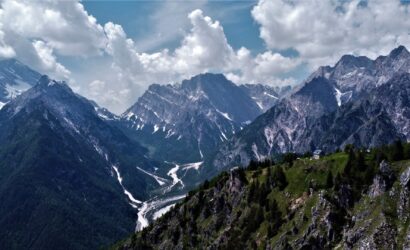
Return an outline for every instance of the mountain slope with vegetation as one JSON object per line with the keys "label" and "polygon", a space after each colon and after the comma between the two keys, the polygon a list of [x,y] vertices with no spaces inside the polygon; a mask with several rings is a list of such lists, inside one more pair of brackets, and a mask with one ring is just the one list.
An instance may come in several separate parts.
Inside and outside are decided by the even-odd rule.
{"label": "mountain slope with vegetation", "polygon": [[0,249],[95,249],[112,244],[135,230],[137,215],[143,201],[149,198],[148,191],[160,187],[159,183],[152,177],[141,171],[137,167],[147,172],[162,165],[144,156],[146,150],[128,138],[118,129],[108,124],[99,117],[92,104],[84,98],[76,94],[63,82],[56,82],[43,75],[35,86],[13,99],[0,110],[0,201]]}
{"label": "mountain slope with vegetation", "polygon": [[116,249],[279,249],[366,248],[401,249],[409,246],[410,184],[410,144],[396,143],[389,146],[368,150],[355,149],[351,146],[347,146],[344,152],[338,152],[316,160],[306,155],[285,154],[275,165],[271,161],[251,162],[246,170],[239,168],[221,174],[210,181],[206,181],[200,188],[189,193],[183,202],[178,204],[171,210],[147,228],[115,246]]}

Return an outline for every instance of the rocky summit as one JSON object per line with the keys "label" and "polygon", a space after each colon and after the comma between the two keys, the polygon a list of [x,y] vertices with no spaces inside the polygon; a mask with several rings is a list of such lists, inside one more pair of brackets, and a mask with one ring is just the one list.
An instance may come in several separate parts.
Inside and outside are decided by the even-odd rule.
{"label": "rocky summit", "polygon": [[152,157],[160,158],[167,161],[174,161],[182,163],[193,162],[198,162],[211,155],[217,146],[226,141],[270,107],[274,106],[280,98],[288,92],[290,88],[274,88],[263,85],[244,85],[238,86],[226,79],[224,75],[207,73],[196,76],[179,84],[167,85],[152,84],[145,93],[139,98],[137,102],[121,115],[121,124],[129,134],[150,148]]}
{"label": "rocky summit", "polygon": [[365,57],[343,56],[334,67],[327,66],[320,68],[309,77],[300,87],[296,88],[292,94],[282,100],[222,145],[214,158],[213,165],[217,168],[238,165],[246,166],[251,159],[261,160],[273,154],[289,152],[297,152],[302,153],[319,149],[331,152],[348,144],[352,144],[362,147],[373,147],[393,142],[394,140],[408,138],[409,134],[408,127],[409,120],[407,110],[410,104],[407,97],[408,93],[410,66],[410,54],[405,47],[400,46],[385,56],[381,56],[374,60]]}

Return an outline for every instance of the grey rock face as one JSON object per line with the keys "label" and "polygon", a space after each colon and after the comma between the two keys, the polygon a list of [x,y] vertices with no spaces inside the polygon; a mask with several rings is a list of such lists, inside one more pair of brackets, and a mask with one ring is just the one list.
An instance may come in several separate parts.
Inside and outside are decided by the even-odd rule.
{"label": "grey rock face", "polygon": [[291,88],[290,86],[280,87],[271,87],[266,85],[258,84],[246,84],[238,86],[242,89],[254,100],[263,113],[272,107],[284,96],[290,92]]}
{"label": "grey rock face", "polygon": [[398,202],[397,209],[398,219],[399,217],[402,221],[408,219],[408,215],[410,211],[410,198],[409,200],[410,192],[409,188],[410,180],[410,167],[408,167],[400,176],[400,181],[401,189]]}
{"label": "grey rock face", "polygon": [[3,105],[37,83],[41,76],[41,74],[29,68],[29,67],[14,59],[8,59],[0,61],[0,101]]}
{"label": "grey rock face", "polygon": [[344,56],[334,67],[322,67],[310,76],[302,86],[294,90],[294,93],[280,101],[275,106],[259,117],[242,131],[233,136],[231,140],[222,145],[219,152],[214,158],[213,165],[220,169],[226,167],[237,165],[247,165],[250,159],[262,159],[277,153],[282,153],[291,151],[302,153],[320,148],[326,151],[332,151],[347,144],[352,144],[362,147],[372,147],[393,142],[398,139],[409,139],[410,133],[410,102],[408,97],[410,93],[410,53],[401,45],[387,56],[382,56],[373,61],[365,57]]}
{"label": "grey rock face", "polygon": [[[202,74],[175,85],[151,85],[144,95],[139,98],[137,102],[122,115],[121,120],[128,128],[138,134],[138,138],[153,149],[153,154],[168,161],[200,161],[212,152],[222,142],[227,140],[262,113],[268,106],[273,105],[277,102],[279,95],[273,88],[261,85],[244,85],[239,87],[219,74]],[[286,88],[280,93],[285,93]]]}
{"label": "grey rock face", "polygon": [[353,248],[348,247],[346,248],[351,249],[355,248],[364,250],[367,249],[397,249],[395,238],[397,234],[396,230],[393,226],[388,223],[384,222],[375,229],[374,231],[375,232],[370,235],[364,236],[366,235],[361,235],[359,236],[363,236],[358,240]]}
{"label": "grey rock face", "polygon": [[406,169],[400,176],[400,184],[404,187],[408,185],[410,180],[410,167]]}
{"label": "grey rock face", "polygon": [[362,56],[357,57],[352,55],[344,55],[334,67],[327,66],[321,67],[308,78],[308,81],[316,77],[321,76],[334,82],[335,82],[335,87],[342,93],[351,93],[351,98],[356,99],[364,95],[371,90],[387,82],[397,73],[410,73],[410,54],[404,46],[399,46],[399,47],[391,51],[388,56],[380,56],[376,59],[372,60],[366,57]]}
{"label": "grey rock face", "polygon": [[323,115],[337,109],[338,105],[334,92],[333,83],[322,77],[318,77],[307,83],[301,88],[287,98],[285,98],[265,113],[259,117],[242,131],[237,134],[228,142],[221,147],[219,152],[214,161],[214,165],[222,167],[232,164],[246,165],[250,159],[256,159],[260,160],[274,153],[282,153],[294,150],[296,143],[298,142],[311,121],[317,119]]}
{"label": "grey rock face", "polygon": [[373,182],[369,189],[369,196],[372,198],[379,196],[385,192],[389,189],[390,189],[395,179],[394,173],[390,167],[390,165],[385,161],[381,161],[379,169],[379,173],[374,177]]}

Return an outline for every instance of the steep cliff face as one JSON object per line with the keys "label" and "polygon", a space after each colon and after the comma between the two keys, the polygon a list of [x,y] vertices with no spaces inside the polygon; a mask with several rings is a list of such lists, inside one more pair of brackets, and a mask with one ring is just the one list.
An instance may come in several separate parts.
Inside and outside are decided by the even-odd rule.
{"label": "steep cliff face", "polygon": [[199,162],[218,145],[229,138],[262,112],[254,100],[244,90],[228,80],[223,75],[213,74],[202,74],[175,85],[151,85],[146,93],[130,108],[122,116],[122,124],[127,128],[128,132],[150,148],[153,156],[159,159],[181,162]]}
{"label": "steep cliff face", "polygon": [[254,100],[263,113],[265,112],[276,104],[280,99],[288,94],[291,90],[291,86],[277,87],[272,87],[267,85],[259,84],[246,84],[238,86],[242,89]]}
{"label": "steep cliff face", "polygon": [[215,166],[221,168],[238,164],[244,166],[252,159],[261,160],[269,155],[293,151],[304,132],[308,127],[311,121],[319,118],[325,114],[335,111],[339,107],[334,92],[334,83],[322,77],[317,77],[302,87],[297,91],[277,104],[271,109],[259,117],[253,122],[235,135],[219,149],[214,161]]}
{"label": "steep cliff face", "polygon": [[[339,153],[326,156],[318,160],[303,158],[272,166],[267,162],[249,165],[249,170],[235,169],[223,174],[209,182],[205,182],[199,189],[189,194],[182,203],[176,205],[171,211],[160,218],[145,230],[118,244],[117,249],[180,249],[197,247],[215,249],[326,249],[331,248],[354,249],[389,249],[406,248],[409,244],[409,233],[410,205],[408,196],[410,184],[410,164],[409,160],[377,163],[383,151],[375,150],[369,153],[358,151],[349,154]],[[407,157],[409,157],[409,145],[405,145]],[[397,151],[393,150],[391,154],[395,157]]]}
{"label": "steep cliff face", "polygon": [[286,87],[276,89],[263,85],[243,85],[239,86],[226,79],[224,75],[207,73],[196,76],[179,84],[169,85],[162,85],[154,84],[139,98],[137,102],[124,113],[118,123],[132,136],[148,147],[152,156],[158,159],[183,163],[196,162],[201,161],[212,153],[221,143],[226,141],[265,111],[277,103],[281,96],[290,90]]}
{"label": "steep cliff face", "polygon": [[353,144],[364,147],[371,147],[389,143],[397,139],[409,139],[409,120],[408,109],[410,104],[408,98],[409,90],[410,54],[405,47],[401,46],[394,50],[387,56],[382,56],[373,61],[365,57],[343,56],[334,67],[322,67],[310,76],[304,84],[295,90],[292,94],[280,101],[273,107],[222,145],[212,164],[218,169],[239,165],[246,166],[251,159],[259,160],[278,153],[291,152],[297,152],[301,153],[321,148],[330,152],[347,144]]}
{"label": "steep cliff face", "polygon": [[380,56],[374,60],[373,60],[363,56],[344,55],[333,67],[327,66],[321,67],[308,78],[307,82],[319,76],[326,78],[334,82],[339,95],[345,96],[345,100],[342,100],[341,104],[352,99],[354,100],[364,95],[368,92],[390,80],[397,73],[410,73],[410,53],[404,46],[400,46],[393,50],[386,56]]}
{"label": "steep cliff face", "polygon": [[353,144],[359,147],[376,147],[382,145],[391,143],[397,140],[408,140],[410,135],[409,127],[410,123],[410,114],[409,110],[410,106],[409,96],[410,92],[410,74],[406,73],[402,73],[396,75],[386,83],[370,92],[368,97],[346,104],[334,112],[323,116],[311,123],[300,138],[294,149],[299,152],[309,151],[315,148],[320,148],[326,151],[330,152],[349,144]]}

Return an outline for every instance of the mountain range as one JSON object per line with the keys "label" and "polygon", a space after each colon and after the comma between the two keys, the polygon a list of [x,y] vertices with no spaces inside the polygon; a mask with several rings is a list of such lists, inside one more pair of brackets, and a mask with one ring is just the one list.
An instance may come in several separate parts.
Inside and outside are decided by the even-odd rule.
{"label": "mountain range", "polygon": [[246,166],[251,159],[261,160],[275,154],[290,152],[302,153],[319,149],[329,152],[337,149],[341,149],[348,144],[353,144],[359,147],[373,147],[393,142],[398,139],[407,139],[410,131],[406,128],[410,118],[407,113],[408,105],[407,91],[409,83],[408,76],[410,72],[410,54],[405,47],[399,46],[387,56],[381,56],[373,60],[362,56],[356,57],[351,55],[343,56],[334,67],[327,66],[320,68],[309,77],[302,85],[294,90],[288,97],[283,99],[249,125],[232,137],[232,139],[222,145],[214,159],[213,165],[218,168],[237,165]]}
{"label": "mountain range", "polygon": [[153,158],[182,163],[201,161],[212,153],[222,142],[226,141],[270,107],[274,106],[279,99],[288,92],[290,88],[275,88],[263,85],[237,85],[228,80],[221,74],[215,74],[205,73],[184,81],[180,84],[168,85],[153,84],[148,89],[138,100],[135,104],[122,114],[120,122],[128,133],[150,149],[150,154]]}
{"label": "mountain range", "polygon": [[345,55],[333,66],[320,67],[299,86],[278,88],[257,84],[236,85],[221,74],[201,74],[176,84],[162,85],[152,84],[136,103],[119,116],[72,91],[66,83],[53,80],[40,74],[14,59],[0,61],[0,127],[0,229],[0,249],[46,249],[93,249],[107,246],[137,230],[141,230],[185,197],[188,192],[219,173],[237,166],[247,166],[251,160],[264,161],[291,152],[301,154],[319,149],[326,153],[342,149],[351,144],[358,148],[373,148],[400,140],[409,141],[410,111],[410,54],[405,47],[399,46],[386,56],[381,56],[373,60],[366,57]]}
{"label": "mountain range", "polygon": [[149,171],[160,168],[162,164],[146,157],[146,149],[128,138],[117,128],[110,125],[98,116],[93,105],[86,99],[76,94],[64,83],[54,81],[43,75],[35,86],[13,99],[0,110],[0,197],[2,201],[0,207],[1,216],[0,223],[0,249],[20,249],[24,248],[37,249],[82,249],[97,248],[108,245],[133,231],[136,225],[137,209],[149,196],[148,191],[161,185],[154,179],[137,168]]}

